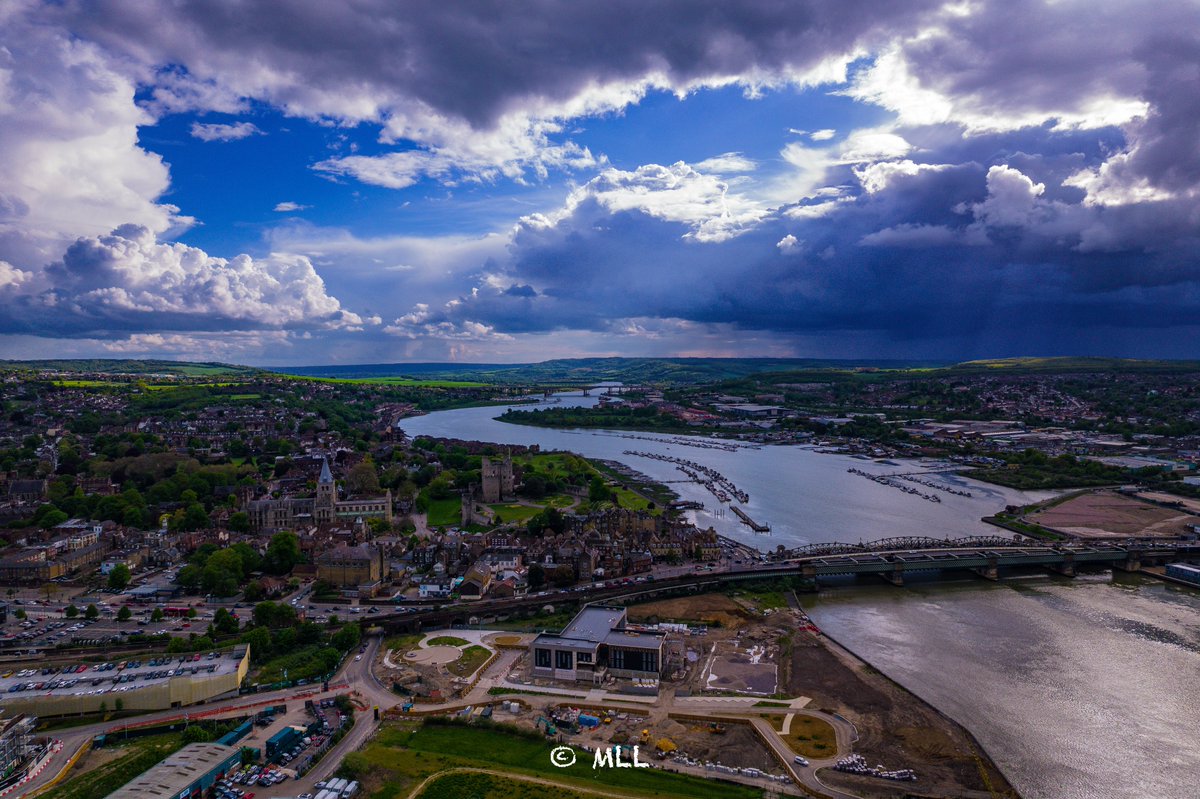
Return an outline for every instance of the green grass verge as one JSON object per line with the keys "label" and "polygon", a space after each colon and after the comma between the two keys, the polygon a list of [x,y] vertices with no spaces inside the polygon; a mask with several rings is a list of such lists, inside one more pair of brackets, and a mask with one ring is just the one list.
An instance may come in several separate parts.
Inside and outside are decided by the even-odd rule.
{"label": "green grass verge", "polygon": [[563,769],[551,765],[549,754],[556,741],[547,741],[542,735],[508,725],[478,723],[470,725],[431,720],[420,727],[410,722],[387,723],[364,749],[347,756],[341,773],[356,779],[380,780],[384,785],[372,798],[381,799],[403,796],[428,775],[457,766],[488,768],[561,782],[565,788],[589,788],[602,791],[616,789],[641,796],[668,799],[758,799],[762,791],[750,787],[651,769],[593,769],[587,753],[581,751],[576,765]]}
{"label": "green grass verge", "polygon": [[[176,733],[143,737],[117,746],[120,752],[118,757],[94,769],[69,777],[43,796],[43,799],[101,799],[114,791],[179,749],[182,745],[181,735]],[[93,754],[87,757],[97,757]]]}

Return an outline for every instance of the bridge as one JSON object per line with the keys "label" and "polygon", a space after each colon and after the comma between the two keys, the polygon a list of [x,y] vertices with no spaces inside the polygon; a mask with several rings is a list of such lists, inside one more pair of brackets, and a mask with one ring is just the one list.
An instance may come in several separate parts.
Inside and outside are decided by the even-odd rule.
{"label": "bridge", "polygon": [[893,585],[903,586],[906,574],[965,571],[993,581],[1001,578],[1001,569],[1023,567],[1043,568],[1063,576],[1074,576],[1078,566],[1098,566],[1133,572],[1144,566],[1200,555],[1200,542],[1167,542],[1130,539],[1117,544],[1046,543],[989,536],[975,536],[953,539],[902,537],[855,544],[835,543],[811,545],[774,554],[772,562],[635,583],[626,583],[492,600],[430,606],[376,616],[374,622],[390,632],[411,632],[432,627],[473,624],[494,616],[527,610],[548,604],[638,601],[669,593],[718,590],[732,583],[779,578],[802,578],[819,584],[822,578],[864,574],[877,575]]}

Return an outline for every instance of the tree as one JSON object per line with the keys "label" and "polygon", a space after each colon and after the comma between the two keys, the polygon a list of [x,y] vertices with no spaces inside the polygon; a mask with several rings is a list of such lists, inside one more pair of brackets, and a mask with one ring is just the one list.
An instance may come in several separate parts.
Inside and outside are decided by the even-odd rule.
{"label": "tree", "polygon": [[44,529],[49,529],[69,520],[69,518],[67,514],[58,509],[54,509],[42,515],[38,525]]}
{"label": "tree", "polygon": [[352,468],[346,478],[346,486],[350,493],[360,495],[371,495],[378,494],[382,492],[374,462],[369,458],[367,458]]}
{"label": "tree", "polygon": [[119,610],[116,617],[117,621],[122,622],[128,621],[132,616],[132,612],[128,606],[123,605]]}
{"label": "tree", "polygon": [[540,563],[534,563],[529,566],[527,577],[529,587],[533,589],[537,589],[544,585],[546,580],[545,570]]}
{"label": "tree", "polygon": [[237,554],[241,562],[241,573],[243,578],[247,577],[253,572],[258,571],[261,567],[262,557],[258,551],[249,545],[243,542],[238,542],[229,549]]}
{"label": "tree", "polygon": [[267,601],[262,602],[255,606],[253,613],[254,622],[256,626],[277,629],[294,626],[297,620],[297,614],[295,609],[286,604]]}
{"label": "tree", "polygon": [[332,637],[331,644],[337,649],[341,651],[348,651],[359,645],[361,638],[361,628],[356,624],[347,624]]}
{"label": "tree", "polygon": [[218,596],[229,596],[237,592],[239,586],[244,576],[242,560],[238,552],[233,548],[215,551],[206,559],[201,575],[201,586],[207,591]]}
{"label": "tree", "polygon": [[121,591],[129,585],[131,578],[131,573],[129,567],[123,563],[119,563],[112,568],[108,575],[108,588],[114,591]]}
{"label": "tree", "polygon": [[72,619],[78,617],[80,612],[78,608],[74,605],[70,605],[65,609],[64,614],[65,616]]}
{"label": "tree", "polygon": [[230,530],[235,532],[246,533],[250,531],[250,520],[248,514],[242,511],[239,511],[232,514],[229,519],[228,526]]}
{"label": "tree", "polygon": [[258,662],[264,660],[269,656],[271,649],[271,639],[268,630],[264,627],[256,627],[249,630],[243,635],[241,640],[249,646],[252,658]]}
{"label": "tree", "polygon": [[282,531],[273,535],[269,543],[263,566],[266,571],[278,575],[289,573],[295,565],[300,562],[301,556],[298,537],[293,533],[286,531]]}
{"label": "tree", "polygon": [[239,628],[238,622],[228,610],[224,608],[219,608],[214,615],[213,625],[217,633],[223,635],[233,635],[237,633]]}
{"label": "tree", "polygon": [[119,697],[114,700],[114,708],[115,712],[119,713],[123,711],[124,705],[123,698]]}
{"label": "tree", "polygon": [[166,651],[169,653],[176,654],[190,651],[190,644],[188,640],[182,637],[177,636],[173,636],[169,639]]}
{"label": "tree", "polygon": [[304,622],[297,629],[297,644],[304,646],[312,645],[320,642],[322,635],[322,630],[317,624],[310,622]]}
{"label": "tree", "polygon": [[178,572],[176,578],[176,583],[188,593],[194,593],[200,586],[203,579],[203,571],[201,567],[193,564],[189,564],[181,568]]}
{"label": "tree", "polygon": [[594,476],[590,482],[589,487],[589,501],[593,503],[603,502],[612,500],[614,495],[611,489],[607,486],[602,478],[598,476]]}
{"label": "tree", "polygon": [[210,525],[210,519],[202,504],[195,502],[187,506],[182,521],[182,525],[181,529],[188,531],[198,530],[206,528]]}
{"label": "tree", "polygon": [[99,707],[99,714],[103,715],[107,714],[108,708],[107,702],[105,700],[101,700]]}
{"label": "tree", "polygon": [[155,608],[151,614],[150,620],[155,623],[162,622],[165,617],[163,612],[161,608]]}
{"label": "tree", "polygon": [[99,618],[99,611],[95,604],[89,604],[85,610],[85,618],[92,620]]}
{"label": "tree", "polygon": [[19,620],[25,620],[27,617],[25,610],[20,608],[16,610],[14,616]]}
{"label": "tree", "polygon": [[243,599],[249,602],[258,602],[266,598],[266,592],[263,588],[261,582],[251,582],[245,586],[243,593]]}
{"label": "tree", "polygon": [[551,575],[551,579],[556,586],[561,587],[568,586],[576,582],[576,578],[574,570],[570,565],[564,564],[557,566]]}

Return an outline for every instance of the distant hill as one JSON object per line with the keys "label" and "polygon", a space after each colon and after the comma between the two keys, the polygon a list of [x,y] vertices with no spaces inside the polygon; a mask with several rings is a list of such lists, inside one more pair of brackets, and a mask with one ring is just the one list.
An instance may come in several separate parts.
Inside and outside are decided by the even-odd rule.
{"label": "distant hill", "polygon": [[1187,372],[1200,371],[1200,360],[1156,360],[1065,356],[1061,357],[1025,357],[973,360],[954,365],[948,369],[958,372],[994,372],[998,371],[1019,372],[1117,372],[1140,371],[1164,371]]}
{"label": "distant hill", "polygon": [[259,373],[263,370],[252,367],[211,362],[182,362],[161,360],[105,359],[53,359],[20,361],[12,360],[0,360],[0,371],[38,371],[49,370],[65,372],[144,375],[153,374],[167,374],[191,377],[214,375],[246,375]]}
{"label": "distant hill", "polygon": [[0,360],[0,371],[20,370],[142,375],[165,374],[192,377],[217,376],[251,376],[270,373],[356,380],[391,377],[424,380],[470,381],[497,383],[527,383],[568,386],[618,381],[630,384],[693,384],[722,382],[769,374],[772,382],[810,377],[820,373],[849,380],[851,372],[878,372],[878,379],[888,379],[889,373],[902,378],[911,369],[932,376],[951,374],[1125,372],[1200,372],[1200,361],[1176,361],[1086,357],[1025,357],[973,360],[960,363],[927,361],[827,359],[739,358],[634,358],[610,357],[562,359],[520,364],[456,363],[435,362],[263,368],[214,362],[184,362],[148,359],[94,359]]}
{"label": "distant hill", "polygon": [[893,369],[917,366],[918,362],[751,358],[609,358],[559,359],[527,364],[452,364],[444,363],[374,364],[347,366],[277,368],[277,372],[302,376],[346,378],[409,377],[428,379],[462,380],[579,385],[610,381],[630,383],[675,384],[705,383],[738,378],[766,372],[783,372],[816,369],[838,369],[867,367]]}

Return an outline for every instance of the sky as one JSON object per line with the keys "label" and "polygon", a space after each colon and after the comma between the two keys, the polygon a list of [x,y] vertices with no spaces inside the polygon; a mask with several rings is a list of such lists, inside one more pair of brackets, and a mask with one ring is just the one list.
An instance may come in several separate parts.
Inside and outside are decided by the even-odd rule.
{"label": "sky", "polygon": [[498,363],[606,355],[965,359],[1032,355],[1200,358],[1200,9],[1199,2],[840,0],[531,0],[527,3],[326,0],[4,0],[0,5],[0,358],[149,357],[272,365],[446,361]]}

